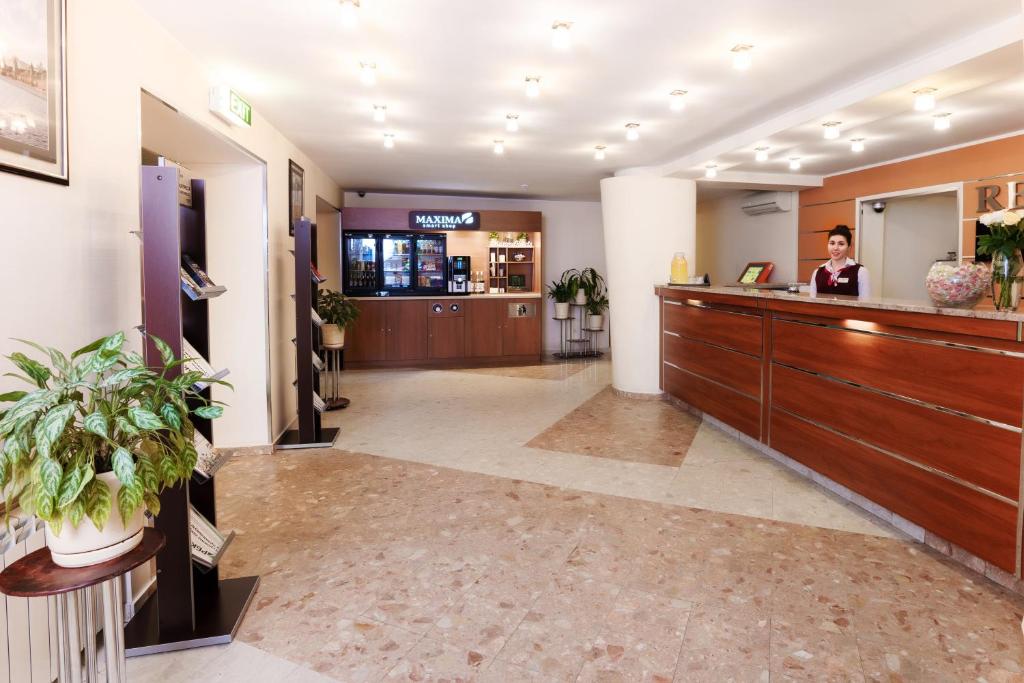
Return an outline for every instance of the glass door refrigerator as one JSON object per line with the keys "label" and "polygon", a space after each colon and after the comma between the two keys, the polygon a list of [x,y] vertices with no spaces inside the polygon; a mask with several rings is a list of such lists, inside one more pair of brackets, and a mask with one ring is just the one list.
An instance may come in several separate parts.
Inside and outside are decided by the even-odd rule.
{"label": "glass door refrigerator", "polygon": [[411,234],[392,234],[380,235],[381,270],[382,278],[380,290],[397,295],[414,293],[414,240]]}
{"label": "glass door refrigerator", "polygon": [[444,294],[447,289],[447,280],[445,271],[446,263],[446,234],[419,234],[415,236],[416,254],[416,289],[418,293],[431,294]]}
{"label": "glass door refrigerator", "polygon": [[372,233],[346,232],[343,239],[344,263],[343,292],[348,296],[373,295],[379,290],[379,256],[380,252],[378,236]]}

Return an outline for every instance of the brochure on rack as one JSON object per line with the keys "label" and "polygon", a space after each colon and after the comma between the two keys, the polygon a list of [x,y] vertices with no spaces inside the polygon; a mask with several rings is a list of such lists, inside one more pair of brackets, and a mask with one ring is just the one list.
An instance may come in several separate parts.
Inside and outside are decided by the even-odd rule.
{"label": "brochure on rack", "polygon": [[189,298],[194,301],[213,298],[227,291],[225,286],[216,285],[205,271],[198,266],[197,262],[187,254],[183,254],[181,261],[181,271],[182,289]]}
{"label": "brochure on rack", "polygon": [[216,567],[228,543],[233,539],[233,534],[224,535],[190,504],[189,519],[192,560],[203,567],[210,568]]}
{"label": "brochure on rack", "polygon": [[[185,360],[184,369],[189,372],[201,372],[205,378],[219,380],[225,377],[230,373],[229,369],[215,370],[211,364],[184,338],[182,340],[182,355]],[[210,383],[204,382],[199,382],[194,385],[197,391],[201,391],[208,387]]]}
{"label": "brochure on rack", "polygon": [[224,463],[227,458],[221,456],[208,440],[200,432],[195,431],[193,437],[193,442],[197,452],[197,460],[194,471],[206,478],[212,478]]}

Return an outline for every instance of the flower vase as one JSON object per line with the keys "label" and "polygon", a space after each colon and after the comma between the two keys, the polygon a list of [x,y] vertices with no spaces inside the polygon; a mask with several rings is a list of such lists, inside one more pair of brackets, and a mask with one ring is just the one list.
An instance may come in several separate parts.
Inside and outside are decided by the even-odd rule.
{"label": "flower vase", "polygon": [[997,310],[1004,311],[1015,311],[1020,303],[1021,293],[1021,272],[1024,267],[1024,259],[1020,250],[1016,248],[1011,255],[1007,256],[1004,252],[998,251],[993,255],[992,266],[992,286],[993,302]]}

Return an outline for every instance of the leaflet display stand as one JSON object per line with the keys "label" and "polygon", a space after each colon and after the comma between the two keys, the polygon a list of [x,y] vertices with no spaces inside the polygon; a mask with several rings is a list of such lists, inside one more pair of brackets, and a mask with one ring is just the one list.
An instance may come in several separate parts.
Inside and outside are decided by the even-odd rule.
{"label": "leaflet display stand", "polygon": [[[216,525],[215,478],[196,475],[188,483],[167,489],[160,495],[161,511],[154,525],[166,535],[166,545],[157,556],[157,589],[125,627],[125,641],[128,657],[231,642],[259,583],[257,576],[220,580],[217,568],[199,567],[193,562],[189,512],[193,508],[212,525]],[[146,362],[152,366],[163,366],[152,336],[165,340],[177,357],[195,352],[209,363],[209,297],[193,299],[190,284],[182,280],[184,255],[205,275],[206,261],[205,184],[203,180],[191,180],[192,206],[179,205],[178,168],[145,166],[141,168],[142,244],[142,274]],[[193,417],[195,428],[209,443],[213,444],[212,421]],[[167,372],[170,380],[181,373],[180,365]],[[208,399],[209,386],[201,390]]]}
{"label": "leaflet display stand", "polygon": [[320,393],[320,369],[324,367],[323,360],[318,353],[320,345],[320,329],[313,315],[316,306],[318,285],[326,281],[313,265],[312,225],[308,218],[300,218],[294,222],[295,295],[296,335],[293,341],[296,347],[296,377],[298,424],[296,429],[287,430],[277,442],[276,449],[327,448],[332,446],[339,430],[335,428],[322,428],[321,415],[328,408]]}

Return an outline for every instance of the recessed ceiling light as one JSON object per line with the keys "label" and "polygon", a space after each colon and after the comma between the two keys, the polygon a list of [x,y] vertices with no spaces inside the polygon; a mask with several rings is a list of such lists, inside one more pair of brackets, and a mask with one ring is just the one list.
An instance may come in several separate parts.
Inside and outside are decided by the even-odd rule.
{"label": "recessed ceiling light", "polygon": [[360,0],[339,0],[341,16],[341,23],[346,28],[354,28],[358,23],[358,10],[360,6]]}
{"label": "recessed ceiling light", "polygon": [[673,111],[682,111],[686,105],[685,99],[687,94],[686,90],[677,89],[670,92],[670,109]]}
{"label": "recessed ceiling light", "polygon": [[752,64],[752,55],[753,45],[745,44],[737,44],[730,50],[733,54],[733,59],[732,64],[734,69],[743,71],[749,69]]}
{"label": "recessed ceiling light", "polygon": [[851,140],[851,151],[857,153],[865,151],[865,138],[855,138]]}
{"label": "recessed ceiling light", "polygon": [[801,161],[800,157],[791,157],[789,160],[789,170],[800,170],[801,166]]}
{"label": "recessed ceiling light", "polygon": [[605,153],[606,147],[605,145],[595,145],[594,160],[601,161],[605,159],[606,151]]}
{"label": "recessed ceiling light", "polygon": [[572,22],[564,21],[555,21],[552,26],[553,35],[552,36],[552,44],[555,49],[566,50],[571,47],[571,32]]}
{"label": "recessed ceiling light", "polygon": [[387,117],[387,105],[373,105],[373,120],[376,122],[385,122]]}
{"label": "recessed ceiling light", "polygon": [[518,124],[519,114],[510,113],[506,115],[506,122],[505,127],[508,132],[517,132],[519,129],[519,122]]}
{"label": "recessed ceiling light", "polygon": [[841,122],[835,121],[830,121],[823,124],[824,131],[823,132],[824,139],[829,140],[838,139],[840,136],[840,128]]}
{"label": "recessed ceiling light", "polygon": [[537,97],[540,93],[540,76],[527,76],[525,79],[525,92],[528,97]]}
{"label": "recessed ceiling light", "polygon": [[493,140],[493,153],[496,155],[503,155],[505,150],[504,145],[504,140]]}
{"label": "recessed ceiling light", "polygon": [[626,131],[626,139],[629,141],[635,141],[639,140],[639,123],[629,123],[625,125]]}
{"label": "recessed ceiling light", "polygon": [[947,130],[951,128],[951,120],[952,114],[948,112],[933,115],[933,126],[934,130],[939,131]]}
{"label": "recessed ceiling light", "polygon": [[935,94],[937,90],[931,87],[926,87],[912,91],[915,96],[914,101],[914,110],[921,112],[929,111],[936,106],[936,99]]}
{"label": "recessed ceiling light", "polygon": [[384,137],[383,144],[385,148],[390,149],[394,148],[395,144],[395,135],[392,133],[385,133],[383,137]]}
{"label": "recessed ceiling light", "polygon": [[709,179],[717,177],[718,172],[717,169],[717,165],[713,164],[708,164],[705,168],[704,176]]}
{"label": "recessed ceiling light", "polygon": [[376,63],[372,62],[360,62],[360,80],[366,85],[374,85],[376,82]]}
{"label": "recessed ceiling light", "polygon": [[768,160],[768,153],[769,147],[765,146],[755,148],[755,160],[759,162],[763,162]]}

